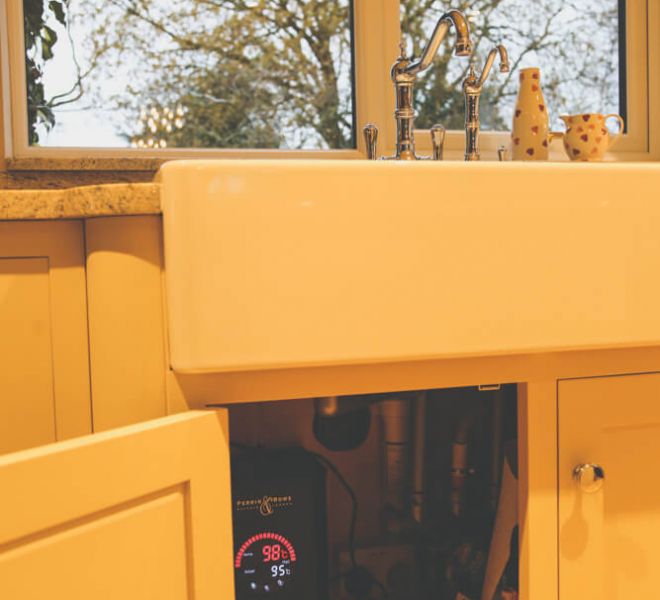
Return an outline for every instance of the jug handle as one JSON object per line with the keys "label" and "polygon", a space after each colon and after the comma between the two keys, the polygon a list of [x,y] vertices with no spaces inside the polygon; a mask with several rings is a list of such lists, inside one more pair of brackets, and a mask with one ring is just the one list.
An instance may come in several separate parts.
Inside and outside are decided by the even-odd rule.
{"label": "jug handle", "polygon": [[608,148],[611,148],[620,138],[623,135],[625,126],[624,119],[620,115],[616,114],[609,114],[604,117],[604,121],[610,118],[613,118],[617,120],[619,124],[619,129],[618,133],[611,138]]}

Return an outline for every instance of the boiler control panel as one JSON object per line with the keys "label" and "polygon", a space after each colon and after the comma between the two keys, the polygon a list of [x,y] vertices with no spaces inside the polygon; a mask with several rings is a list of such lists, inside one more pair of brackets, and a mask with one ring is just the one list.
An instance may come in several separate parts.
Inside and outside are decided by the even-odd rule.
{"label": "boiler control panel", "polygon": [[327,598],[327,565],[325,471],[313,455],[299,449],[270,451],[259,449],[241,449],[232,459],[232,485],[235,552],[234,556],[236,599],[243,600],[272,598],[276,600],[323,600]]}

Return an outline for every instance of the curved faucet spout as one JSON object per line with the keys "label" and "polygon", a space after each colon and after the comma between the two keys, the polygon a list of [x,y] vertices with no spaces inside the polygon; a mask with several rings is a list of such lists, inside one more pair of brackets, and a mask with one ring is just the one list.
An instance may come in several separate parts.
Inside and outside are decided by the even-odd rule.
{"label": "curved faucet spout", "polygon": [[500,72],[506,73],[509,72],[510,68],[507,50],[501,43],[490,51],[478,82],[478,86],[483,86],[489,76],[492,66],[497,55],[499,52],[500,58]]}
{"label": "curved faucet spout", "polygon": [[441,16],[437,23],[433,33],[429,41],[420,58],[406,66],[403,72],[410,75],[415,75],[427,69],[431,64],[442,42],[446,36],[452,24],[456,31],[455,56],[469,56],[472,52],[472,44],[470,38],[469,26],[467,20],[462,12],[452,9]]}
{"label": "curved faucet spout", "polygon": [[465,109],[466,113],[465,120],[466,145],[465,160],[470,161],[480,159],[479,142],[480,125],[479,112],[480,97],[487,79],[491,71],[495,58],[499,52],[500,58],[500,71],[507,73],[510,69],[508,54],[506,48],[500,44],[490,51],[483,69],[481,75],[477,76],[474,63],[470,65],[467,75],[463,82],[463,89],[465,101]]}
{"label": "curved faucet spout", "polygon": [[[415,150],[414,133],[414,87],[419,73],[425,70],[430,66],[450,28],[453,24],[456,31],[455,54],[459,56],[466,56],[471,54],[472,46],[470,39],[469,24],[463,13],[457,10],[449,10],[439,19],[435,27],[433,34],[420,58],[407,57],[403,43],[400,54],[392,66],[391,71],[391,77],[395,87],[395,99],[396,103],[395,118],[397,123],[395,160],[418,160]],[[434,156],[439,160],[440,153],[434,151]]]}

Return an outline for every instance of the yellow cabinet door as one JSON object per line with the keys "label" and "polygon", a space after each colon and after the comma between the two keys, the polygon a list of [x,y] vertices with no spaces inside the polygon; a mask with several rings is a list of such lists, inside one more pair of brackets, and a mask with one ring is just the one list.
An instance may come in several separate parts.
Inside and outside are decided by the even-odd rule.
{"label": "yellow cabinet door", "polygon": [[225,411],[211,412],[189,412],[0,457],[0,599],[18,600],[230,600],[233,596],[231,501],[227,415]]}
{"label": "yellow cabinet door", "polygon": [[0,224],[0,454],[91,433],[91,420],[83,230],[81,221],[56,222],[5,222]]}
{"label": "yellow cabinet door", "polygon": [[[660,597],[660,479],[657,474],[660,461],[660,374],[634,375],[561,381],[558,388],[559,408],[559,570],[560,600],[625,600]],[[574,474],[576,467],[582,466],[581,472]]]}
{"label": "yellow cabinet door", "polygon": [[168,410],[166,382],[167,360],[163,295],[162,224],[159,216],[127,216],[92,219],[85,221],[86,259],[90,348],[91,381],[94,427],[96,432],[157,418],[176,411]]}

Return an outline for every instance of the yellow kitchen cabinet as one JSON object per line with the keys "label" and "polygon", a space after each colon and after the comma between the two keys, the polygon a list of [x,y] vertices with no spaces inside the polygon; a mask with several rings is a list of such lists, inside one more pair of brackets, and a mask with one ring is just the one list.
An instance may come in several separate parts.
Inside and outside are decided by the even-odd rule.
{"label": "yellow kitchen cabinet", "polygon": [[92,430],[89,383],[88,350],[83,230],[80,222],[63,221],[59,222],[1,222],[0,228],[0,454],[86,434]]}
{"label": "yellow kitchen cabinet", "polygon": [[660,373],[559,381],[558,441],[559,525],[559,596],[561,600],[621,600],[658,597],[658,565],[660,561],[660,480],[656,474],[660,456]]}
{"label": "yellow kitchen cabinet", "polygon": [[18,600],[179,600],[186,597],[201,600],[227,600],[233,597],[233,577],[229,448],[226,411],[210,412],[193,411],[0,457],[0,515],[0,598]]}
{"label": "yellow kitchen cabinet", "polygon": [[160,216],[127,216],[85,220],[86,258],[89,320],[91,384],[93,404],[94,428],[97,432],[164,416],[169,413],[166,383],[167,367],[163,288],[162,229]]}

